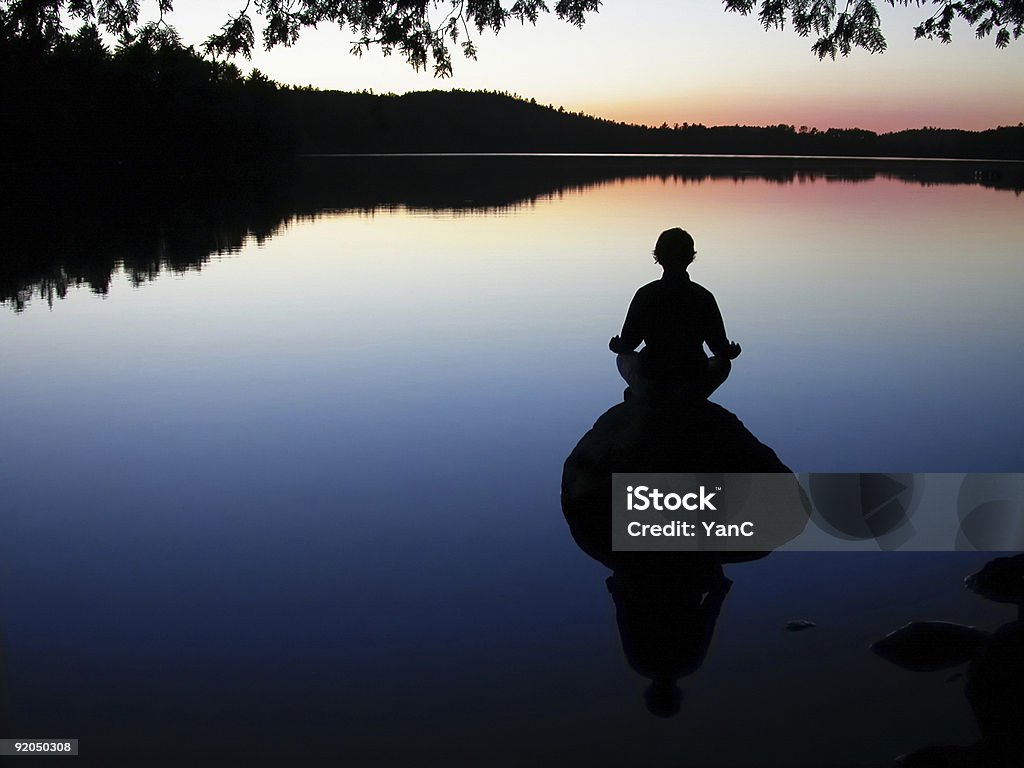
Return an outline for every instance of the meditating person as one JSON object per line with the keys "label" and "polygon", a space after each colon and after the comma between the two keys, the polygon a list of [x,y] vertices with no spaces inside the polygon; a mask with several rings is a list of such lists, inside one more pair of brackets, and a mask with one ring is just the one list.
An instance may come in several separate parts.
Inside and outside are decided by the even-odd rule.
{"label": "meditating person", "polygon": [[[670,396],[705,400],[725,381],[731,370],[731,362],[742,352],[738,343],[728,341],[720,311],[711,292],[690,280],[687,270],[696,255],[693,238],[681,228],[672,228],[659,235],[654,251],[654,261],[663,267],[663,277],[641,287],[636,293],[629,307],[621,332],[610,340],[609,348],[616,353],[618,370],[629,386],[625,395],[649,399]],[[712,354],[709,359],[703,348],[706,343]],[[642,342],[645,346],[638,354],[635,350]]]}

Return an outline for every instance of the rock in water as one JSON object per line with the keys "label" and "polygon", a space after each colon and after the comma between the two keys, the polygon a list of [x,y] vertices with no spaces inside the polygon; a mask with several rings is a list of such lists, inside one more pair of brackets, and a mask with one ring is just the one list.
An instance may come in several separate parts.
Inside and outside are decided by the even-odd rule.
{"label": "rock in water", "polygon": [[786,631],[795,632],[806,630],[818,626],[814,622],[804,619],[796,619],[788,622],[785,626]]}
{"label": "rock in water", "polygon": [[1024,604],[1024,553],[1010,557],[1002,557],[991,560],[978,572],[964,579],[966,588],[979,595],[996,602]]}
{"label": "rock in water", "polygon": [[580,441],[565,464],[597,472],[791,472],[772,450],[757,439],[732,412],[710,401],[671,403],[650,405],[639,399],[632,399],[607,410]]}
{"label": "rock in water", "polygon": [[[576,543],[589,555],[612,569],[637,565],[645,569],[678,569],[682,560],[691,565],[695,559],[706,559],[721,563],[743,561],[765,556],[766,552],[717,552],[695,553],[654,552],[613,552],[611,548],[611,502],[613,473],[792,473],[771,448],[762,443],[728,410],[710,401],[649,403],[633,398],[606,411],[580,440],[564,463],[561,494],[563,511]],[[798,532],[806,525],[808,509],[779,511],[794,516],[793,529]]]}
{"label": "rock in water", "polygon": [[888,661],[911,671],[937,671],[968,662],[978,653],[989,637],[988,633],[970,626],[938,621],[911,622],[871,645],[871,650]]}

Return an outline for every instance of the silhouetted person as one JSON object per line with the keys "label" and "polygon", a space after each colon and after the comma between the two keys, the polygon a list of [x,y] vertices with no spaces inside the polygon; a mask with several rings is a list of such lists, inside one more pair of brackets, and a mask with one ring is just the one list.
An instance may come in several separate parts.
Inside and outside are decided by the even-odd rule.
{"label": "silhouetted person", "polygon": [[[632,393],[645,399],[666,394],[674,394],[693,399],[705,399],[723,383],[731,371],[731,363],[742,351],[738,344],[727,339],[721,314],[713,295],[706,289],[690,280],[687,269],[695,257],[694,241],[688,233],[678,227],[664,231],[659,237],[654,250],[654,260],[664,268],[662,278],[641,287],[636,293],[629,307],[621,332],[610,340],[609,348],[617,354],[617,366]],[[709,359],[704,350],[706,343],[713,356]],[[642,342],[645,347],[638,353],[634,351]]]}

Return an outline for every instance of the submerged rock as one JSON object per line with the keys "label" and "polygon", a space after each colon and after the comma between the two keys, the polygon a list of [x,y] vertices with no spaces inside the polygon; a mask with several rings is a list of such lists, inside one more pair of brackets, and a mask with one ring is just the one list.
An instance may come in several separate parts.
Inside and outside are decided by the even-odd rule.
{"label": "submerged rock", "polygon": [[884,659],[903,668],[913,671],[937,671],[968,662],[978,653],[989,637],[989,633],[965,625],[939,621],[924,621],[910,623],[872,644],[871,650]]}
{"label": "submerged rock", "polygon": [[816,623],[805,619],[796,619],[788,622],[785,626],[786,631],[797,632],[817,627]]}

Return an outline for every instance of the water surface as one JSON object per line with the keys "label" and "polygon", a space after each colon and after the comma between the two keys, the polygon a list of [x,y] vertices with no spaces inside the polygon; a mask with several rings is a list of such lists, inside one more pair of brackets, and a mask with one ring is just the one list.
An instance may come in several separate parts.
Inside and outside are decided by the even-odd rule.
{"label": "water surface", "polygon": [[[659,276],[649,253],[660,230],[683,225],[698,243],[691,277],[716,293],[730,335],[744,345],[731,378],[714,397],[796,471],[1019,471],[1023,462],[1020,334],[1024,200],[969,168],[952,177],[831,168],[634,171],[542,177],[506,158],[456,168],[437,157],[399,178],[387,164],[372,173],[343,159],[316,159],[275,206],[214,222],[189,219],[124,238],[99,226],[70,247],[81,222],[60,234],[63,255],[17,287],[20,299],[0,314],[0,433],[0,649],[7,708],[4,734],[79,737],[83,755],[272,758],[507,764],[670,760],[701,765],[871,765],[930,743],[969,743],[978,737],[959,683],[894,668],[865,651],[867,644],[909,620],[937,618],[994,628],[1013,618],[1012,611],[964,592],[960,580],[988,560],[986,554],[782,554],[726,568],[733,583],[702,667],[682,681],[682,711],[672,719],[652,718],[643,705],[644,682],[623,656],[604,568],[576,549],[561,517],[558,494],[563,459],[599,415],[623,396],[608,344],[636,287]],[[784,622],[804,616],[819,625],[806,633],[784,633]],[[34,240],[15,242],[26,262]]]}

